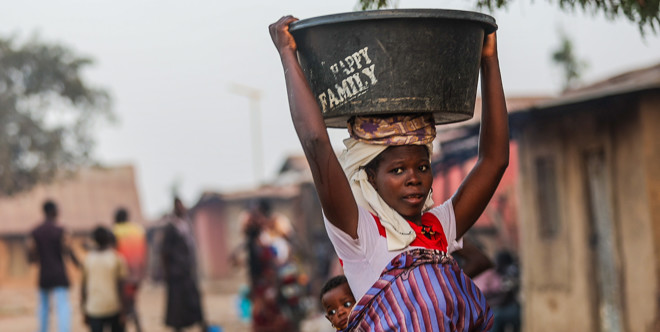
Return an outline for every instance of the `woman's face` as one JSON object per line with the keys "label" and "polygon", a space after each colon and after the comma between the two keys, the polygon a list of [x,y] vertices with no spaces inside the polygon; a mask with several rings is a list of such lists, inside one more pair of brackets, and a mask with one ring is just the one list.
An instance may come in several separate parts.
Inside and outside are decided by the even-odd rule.
{"label": "woman's face", "polygon": [[433,177],[427,147],[419,145],[405,145],[401,146],[393,146],[382,152],[380,162],[375,172],[368,172],[369,181],[384,201],[407,220],[417,223],[421,222],[421,213],[432,185]]}

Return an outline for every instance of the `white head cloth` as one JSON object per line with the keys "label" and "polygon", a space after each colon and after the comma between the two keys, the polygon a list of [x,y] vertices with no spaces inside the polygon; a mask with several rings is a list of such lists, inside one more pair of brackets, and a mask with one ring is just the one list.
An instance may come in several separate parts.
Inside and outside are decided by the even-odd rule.
{"label": "white head cloth", "polygon": [[[386,230],[388,250],[392,251],[405,249],[416,237],[412,228],[404,218],[384,201],[376,191],[368,180],[367,174],[364,168],[367,164],[387,148],[389,145],[371,144],[363,143],[352,138],[348,138],[343,141],[346,148],[339,157],[339,161],[347,177],[355,199],[356,203],[379,217],[381,223]],[[429,191],[423,210],[427,212],[434,204]],[[429,158],[432,150],[432,143],[426,144],[429,151]]]}

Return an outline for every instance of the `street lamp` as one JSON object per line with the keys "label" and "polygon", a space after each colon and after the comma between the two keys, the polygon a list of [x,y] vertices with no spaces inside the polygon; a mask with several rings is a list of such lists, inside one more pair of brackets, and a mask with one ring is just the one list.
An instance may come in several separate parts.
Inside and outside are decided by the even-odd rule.
{"label": "street lamp", "polygon": [[250,106],[250,118],[252,135],[251,135],[253,159],[253,168],[255,179],[258,185],[261,182],[263,174],[263,156],[261,140],[261,126],[259,106],[262,94],[261,90],[240,84],[232,83],[229,88],[230,92],[243,96],[248,98]]}

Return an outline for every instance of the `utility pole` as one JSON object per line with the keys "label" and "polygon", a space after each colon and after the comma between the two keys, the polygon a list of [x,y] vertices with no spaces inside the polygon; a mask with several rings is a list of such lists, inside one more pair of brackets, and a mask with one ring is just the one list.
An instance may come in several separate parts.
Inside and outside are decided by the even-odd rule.
{"label": "utility pole", "polygon": [[256,183],[260,184],[262,180],[264,164],[263,163],[263,157],[261,131],[260,109],[259,107],[262,94],[261,90],[247,86],[234,83],[229,87],[231,92],[244,97],[248,98],[250,107],[251,138],[253,159],[253,169]]}

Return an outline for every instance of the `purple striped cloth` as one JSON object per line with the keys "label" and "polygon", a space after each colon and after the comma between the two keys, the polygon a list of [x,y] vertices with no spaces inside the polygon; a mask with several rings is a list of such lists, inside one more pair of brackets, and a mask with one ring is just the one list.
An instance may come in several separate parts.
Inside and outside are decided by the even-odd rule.
{"label": "purple striped cloth", "polygon": [[391,261],[382,273],[380,278],[355,306],[350,315],[349,324],[345,331],[489,331],[493,323],[493,315],[484,296],[470,278],[465,275],[453,258],[440,250],[415,249],[400,254]]}

